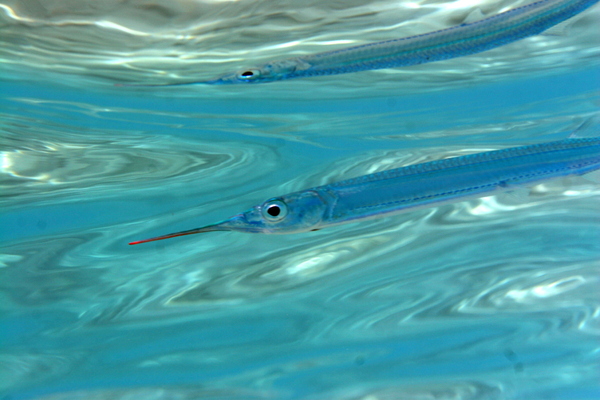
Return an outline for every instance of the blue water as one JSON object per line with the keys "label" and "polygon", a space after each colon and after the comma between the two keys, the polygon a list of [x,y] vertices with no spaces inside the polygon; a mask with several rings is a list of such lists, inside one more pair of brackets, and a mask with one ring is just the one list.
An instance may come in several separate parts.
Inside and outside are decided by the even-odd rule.
{"label": "blue water", "polygon": [[519,5],[523,2],[306,2],[302,8],[289,1],[119,3],[0,0],[0,116],[0,400],[146,399],[598,399],[599,344],[600,186],[595,179],[576,177],[545,182],[520,193],[490,197],[297,235],[259,235],[217,232],[128,247],[130,241],[214,223],[273,196],[412,163],[563,138],[598,111],[600,100],[600,42],[595,24],[600,12],[597,6],[575,21],[563,36],[539,36],[475,56],[421,66],[253,86],[148,88],[115,87],[114,82],[161,83],[214,76],[249,63],[433,30],[459,23],[477,7],[487,16]]}

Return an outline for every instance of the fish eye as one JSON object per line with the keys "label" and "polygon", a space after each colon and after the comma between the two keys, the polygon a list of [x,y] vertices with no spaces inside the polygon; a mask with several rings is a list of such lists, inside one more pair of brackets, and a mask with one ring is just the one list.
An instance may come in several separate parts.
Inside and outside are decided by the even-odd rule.
{"label": "fish eye", "polygon": [[243,80],[247,80],[245,81],[252,80],[257,78],[261,75],[259,70],[247,70],[238,74],[238,79]]}
{"label": "fish eye", "polygon": [[287,205],[283,202],[279,200],[269,200],[263,204],[262,211],[264,218],[268,220],[273,222],[281,220],[287,215],[288,211]]}

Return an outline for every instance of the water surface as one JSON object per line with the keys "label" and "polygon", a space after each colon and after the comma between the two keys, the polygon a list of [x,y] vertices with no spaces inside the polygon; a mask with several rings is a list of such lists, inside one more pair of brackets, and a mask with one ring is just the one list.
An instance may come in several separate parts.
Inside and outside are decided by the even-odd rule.
{"label": "water surface", "polygon": [[86,2],[2,0],[0,4],[1,59],[0,122],[0,239],[0,394],[3,399],[427,399],[592,399],[599,396],[598,375],[600,220],[600,184],[579,177],[555,180],[536,186],[525,196],[496,196],[308,233],[278,236],[216,232],[130,247],[130,241],[216,222],[275,195],[418,162],[564,138],[599,109],[600,43],[595,26],[600,10],[596,5],[574,22],[563,36],[538,36],[478,55],[421,66],[252,86],[151,88],[114,87],[118,82],[163,83],[207,78],[247,65],[284,57],[432,31],[460,23],[476,8],[487,16],[527,3],[518,1],[318,2],[260,1]]}

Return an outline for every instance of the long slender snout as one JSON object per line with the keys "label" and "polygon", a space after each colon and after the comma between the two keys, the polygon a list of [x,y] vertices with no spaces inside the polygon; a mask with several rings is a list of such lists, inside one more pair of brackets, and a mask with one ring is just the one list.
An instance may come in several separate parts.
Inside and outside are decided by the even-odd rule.
{"label": "long slender snout", "polygon": [[233,231],[255,233],[265,231],[260,221],[256,221],[253,217],[255,209],[251,209],[244,213],[237,214],[226,220],[213,224],[208,225],[198,228],[173,233],[139,241],[130,242],[129,245],[133,245],[172,238],[182,236],[208,232],[223,231]]}
{"label": "long slender snout", "polygon": [[201,233],[208,232],[218,231],[222,231],[231,230],[226,227],[221,225],[223,224],[219,223],[197,228],[178,232],[147,239],[131,242],[130,241],[129,245],[133,245],[155,241],[157,241],[176,237]]}

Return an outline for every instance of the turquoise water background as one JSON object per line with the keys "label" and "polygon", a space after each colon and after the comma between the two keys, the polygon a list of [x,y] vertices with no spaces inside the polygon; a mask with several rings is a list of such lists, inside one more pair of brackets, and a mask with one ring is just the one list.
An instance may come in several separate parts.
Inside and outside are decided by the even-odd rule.
{"label": "turquoise water background", "polygon": [[331,399],[354,400],[436,399],[598,399],[599,348],[600,186],[597,181],[576,177],[545,182],[522,193],[495,196],[296,235],[260,235],[218,232],[132,246],[128,242],[217,222],[273,196],[412,163],[563,138],[598,111],[600,80],[599,6],[595,6],[573,22],[564,34],[538,36],[478,55],[421,66],[259,85],[149,88],[115,87],[114,83],[166,83],[201,80],[267,60],[425,32],[455,25],[477,10],[488,16],[527,3],[516,1],[346,1],[342,2],[238,1],[0,1],[0,168],[0,400],[148,399]]}

